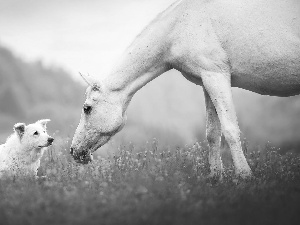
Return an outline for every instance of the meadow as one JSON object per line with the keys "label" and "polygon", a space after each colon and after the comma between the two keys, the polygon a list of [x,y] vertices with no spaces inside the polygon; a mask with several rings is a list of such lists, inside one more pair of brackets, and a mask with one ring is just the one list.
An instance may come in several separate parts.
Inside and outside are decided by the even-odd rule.
{"label": "meadow", "polygon": [[254,179],[243,181],[238,179],[234,175],[230,157],[224,154],[225,162],[225,175],[222,182],[208,178],[209,168],[207,159],[208,149],[206,142],[193,144],[185,147],[172,149],[166,146],[160,146],[158,141],[154,139],[137,148],[133,143],[119,146],[115,154],[107,158],[95,157],[95,160],[87,165],[80,165],[74,162],[69,154],[69,139],[59,139],[44,155],[39,172],[40,179],[36,180],[28,179],[8,179],[0,181],[0,224],[6,225],[15,224],[30,225],[41,224],[128,224],[132,225],[137,224],[232,224],[300,224],[300,155],[289,153],[282,155],[270,144],[266,144],[263,152],[248,150],[246,140],[243,146],[248,161],[254,173]]}

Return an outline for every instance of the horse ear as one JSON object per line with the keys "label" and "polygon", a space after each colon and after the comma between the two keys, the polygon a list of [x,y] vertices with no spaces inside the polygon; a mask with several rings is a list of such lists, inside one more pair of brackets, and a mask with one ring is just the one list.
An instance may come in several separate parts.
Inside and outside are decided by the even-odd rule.
{"label": "horse ear", "polygon": [[47,123],[51,121],[50,119],[43,119],[38,121],[35,123],[40,123],[44,128],[45,130],[46,128]]}
{"label": "horse ear", "polygon": [[25,123],[18,123],[14,125],[14,131],[16,132],[20,139],[23,137],[25,130],[25,125],[26,127]]}
{"label": "horse ear", "polygon": [[98,81],[96,79],[88,74],[89,75],[85,75],[79,72],[80,75],[86,83],[90,86],[95,86],[93,85],[98,83]]}

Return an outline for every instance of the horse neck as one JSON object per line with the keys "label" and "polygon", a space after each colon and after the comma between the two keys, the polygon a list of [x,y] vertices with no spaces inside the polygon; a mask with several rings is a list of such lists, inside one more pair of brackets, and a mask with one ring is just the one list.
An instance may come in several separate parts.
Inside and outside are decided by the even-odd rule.
{"label": "horse neck", "polygon": [[132,43],[123,54],[111,72],[102,82],[109,92],[114,92],[121,93],[124,99],[125,105],[129,102],[134,94],[141,88],[149,82],[168,70],[170,69],[167,62],[167,57],[171,43],[170,44],[167,38],[173,27],[174,20],[170,14],[172,10],[168,9],[157,17]]}

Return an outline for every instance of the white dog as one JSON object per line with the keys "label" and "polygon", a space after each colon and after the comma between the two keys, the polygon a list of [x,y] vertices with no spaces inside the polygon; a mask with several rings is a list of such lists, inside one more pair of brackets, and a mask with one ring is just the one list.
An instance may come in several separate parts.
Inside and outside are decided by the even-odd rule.
{"label": "white dog", "polygon": [[46,129],[46,124],[51,120],[47,119],[43,119],[38,121],[35,123],[27,125],[27,126],[23,123],[19,123],[15,124],[14,129],[14,133],[10,136],[8,138],[5,144],[0,145],[0,179],[4,175],[9,177],[16,176],[28,176],[37,177],[37,171],[40,165],[40,160],[46,147],[50,146],[55,139],[47,134]]}

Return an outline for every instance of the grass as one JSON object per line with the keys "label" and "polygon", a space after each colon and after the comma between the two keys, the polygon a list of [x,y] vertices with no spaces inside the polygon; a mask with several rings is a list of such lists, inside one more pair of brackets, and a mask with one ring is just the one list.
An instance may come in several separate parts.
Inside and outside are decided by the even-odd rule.
{"label": "grass", "polygon": [[63,139],[55,144],[44,156],[39,173],[48,177],[37,181],[28,179],[13,179],[0,181],[0,224],[20,224],[24,225],[43,224],[128,224],[132,225],[137,224],[227,224],[300,224],[300,156],[292,153],[281,155],[267,144],[264,153],[254,152],[247,154],[247,159],[255,175],[254,179],[242,182],[233,176],[233,168],[229,159],[226,163],[226,176],[222,182],[208,179],[209,167],[207,159],[208,151],[206,144],[197,143],[192,146],[170,150],[166,147],[161,146],[154,140],[140,149],[135,149],[135,145],[120,146],[116,154],[108,159],[97,158],[93,163],[86,165],[80,165],[73,162],[68,153],[68,139]]}

